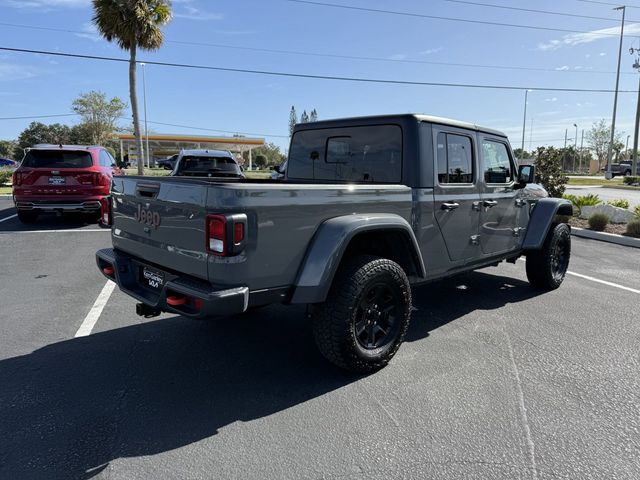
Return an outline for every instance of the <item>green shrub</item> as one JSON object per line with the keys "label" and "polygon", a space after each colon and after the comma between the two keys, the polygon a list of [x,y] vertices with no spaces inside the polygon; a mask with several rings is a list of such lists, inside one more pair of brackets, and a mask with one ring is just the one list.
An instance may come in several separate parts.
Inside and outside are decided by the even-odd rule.
{"label": "green shrub", "polygon": [[626,229],[626,235],[640,238],[640,220],[635,220],[628,223]]}
{"label": "green shrub", "polygon": [[0,168],[0,185],[8,184],[10,182],[13,171],[13,169]]}
{"label": "green shrub", "polygon": [[597,194],[591,194],[580,196],[567,194],[562,197],[572,202],[577,211],[578,216],[581,212],[582,207],[587,206],[594,206],[602,203]]}
{"label": "green shrub", "polygon": [[640,219],[640,205],[636,205],[635,210],[634,208],[634,213],[637,218]]}
{"label": "green shrub", "polygon": [[625,184],[630,185],[640,183],[640,177],[638,176],[627,176],[623,178],[624,185]]}
{"label": "green shrub", "polygon": [[611,200],[607,202],[609,205],[620,208],[627,209],[629,208],[629,201],[625,199],[618,199],[616,200]]}
{"label": "green shrub", "polygon": [[561,198],[564,192],[569,179],[563,172],[562,163],[564,154],[562,150],[551,147],[539,147],[535,153],[536,161],[535,160],[537,182],[541,184],[549,194],[550,197]]}
{"label": "green shrub", "polygon": [[609,218],[605,214],[599,213],[594,213],[589,217],[588,222],[591,229],[597,231],[603,231],[609,222]]}

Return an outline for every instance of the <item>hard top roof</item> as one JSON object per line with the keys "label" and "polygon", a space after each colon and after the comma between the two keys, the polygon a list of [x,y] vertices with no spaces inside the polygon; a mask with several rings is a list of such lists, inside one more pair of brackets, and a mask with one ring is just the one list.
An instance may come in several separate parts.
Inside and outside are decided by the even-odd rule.
{"label": "hard top roof", "polygon": [[441,125],[445,125],[478,131],[503,137],[507,136],[501,131],[471,123],[443,117],[411,113],[413,114],[390,114],[369,116],[351,117],[331,119],[314,122],[300,124],[296,124],[296,130],[303,130],[317,128],[325,128],[333,126],[338,126],[343,123],[349,123],[351,124],[360,122],[373,123],[387,123],[397,121],[402,121],[413,120],[419,122],[427,122]]}
{"label": "hard top roof", "polygon": [[180,156],[194,156],[223,157],[227,157],[234,158],[231,152],[225,150],[207,149],[185,149],[180,152]]}
{"label": "hard top roof", "polygon": [[59,150],[81,150],[100,149],[104,149],[106,148],[98,145],[75,145],[69,144],[70,145],[61,144],[51,144],[43,143],[41,144],[37,144],[31,147],[27,147],[30,149],[45,150],[50,150],[54,149]]}

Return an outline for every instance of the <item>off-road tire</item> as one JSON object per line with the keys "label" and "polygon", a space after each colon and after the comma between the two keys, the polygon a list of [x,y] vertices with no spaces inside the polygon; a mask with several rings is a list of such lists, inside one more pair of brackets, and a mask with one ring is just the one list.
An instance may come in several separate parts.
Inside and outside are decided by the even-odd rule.
{"label": "off-road tire", "polygon": [[[411,307],[411,288],[407,277],[402,267],[393,261],[373,256],[358,256],[341,266],[335,277],[325,302],[314,306],[312,314],[313,330],[315,341],[322,355],[334,364],[344,369],[361,373],[373,372],[385,366],[396,353],[403,341],[410,323]],[[380,303],[386,305],[393,305],[390,313],[377,313],[379,322],[386,322],[388,334],[381,336],[387,342],[376,348],[374,342],[366,348],[362,343],[362,335],[368,335],[367,330],[357,334],[358,325],[365,323],[364,315],[376,316],[376,313],[364,312],[363,303],[375,301],[364,296],[381,291],[388,293]],[[378,334],[385,330],[379,329]]]}
{"label": "off-road tire", "polygon": [[569,263],[571,247],[571,238],[569,225],[562,223],[553,226],[548,233],[541,250],[528,252],[526,262],[526,272],[529,283],[535,288],[545,290],[553,290],[558,288],[562,283],[566,275]]}
{"label": "off-road tire", "polygon": [[17,213],[19,221],[25,224],[31,224],[35,222],[37,220],[38,216],[38,212],[33,211],[29,210],[18,210]]}

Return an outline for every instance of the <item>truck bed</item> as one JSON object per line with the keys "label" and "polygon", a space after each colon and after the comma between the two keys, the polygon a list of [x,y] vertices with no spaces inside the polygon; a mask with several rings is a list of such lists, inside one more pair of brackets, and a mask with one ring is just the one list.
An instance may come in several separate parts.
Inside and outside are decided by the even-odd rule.
{"label": "truck bed", "polygon": [[[366,185],[293,183],[275,180],[246,180],[202,178],[122,176],[113,178],[113,220],[112,237],[114,248],[138,258],[147,264],[194,277],[222,288],[234,287],[242,281],[252,291],[291,286],[294,282],[308,246],[321,223],[336,216],[355,214],[394,213],[411,222],[412,189],[403,185]],[[247,214],[246,248],[238,256],[222,257],[208,253],[206,247],[206,216],[219,213]],[[138,221],[135,216],[142,211],[144,221]]]}

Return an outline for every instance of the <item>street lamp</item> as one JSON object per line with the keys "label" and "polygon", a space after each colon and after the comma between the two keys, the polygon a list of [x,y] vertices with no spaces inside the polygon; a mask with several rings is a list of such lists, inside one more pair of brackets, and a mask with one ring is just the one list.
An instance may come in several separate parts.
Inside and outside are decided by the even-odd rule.
{"label": "street lamp", "polygon": [[615,126],[616,118],[617,102],[619,86],[621,59],[624,31],[624,26],[626,7],[624,6],[613,8],[617,11],[622,10],[622,17],[620,37],[617,71],[613,110],[610,142],[608,147],[607,164],[607,169],[605,175],[605,179],[612,179],[613,177],[611,167],[613,148],[615,137]]}
{"label": "street lamp", "polygon": [[524,155],[525,137],[526,122],[527,110],[527,105],[528,93],[532,91],[532,90],[527,89],[525,90],[524,111],[523,123],[522,138],[521,153],[522,157]]}
{"label": "street lamp", "polygon": [[[145,147],[147,159],[147,165],[150,169],[149,139],[148,133],[147,118],[147,113],[146,92],[145,69],[145,63],[141,62],[140,64],[142,68],[143,88],[144,117],[145,131],[146,143]],[[144,158],[143,163],[144,165]]]}
{"label": "street lamp", "polygon": [[[578,130],[578,126],[575,122],[573,125],[575,128],[576,129],[574,146],[576,150],[577,150],[578,146],[577,148]],[[575,164],[577,153],[577,151],[576,152],[574,155],[573,170],[574,174],[576,170],[575,168]]]}

